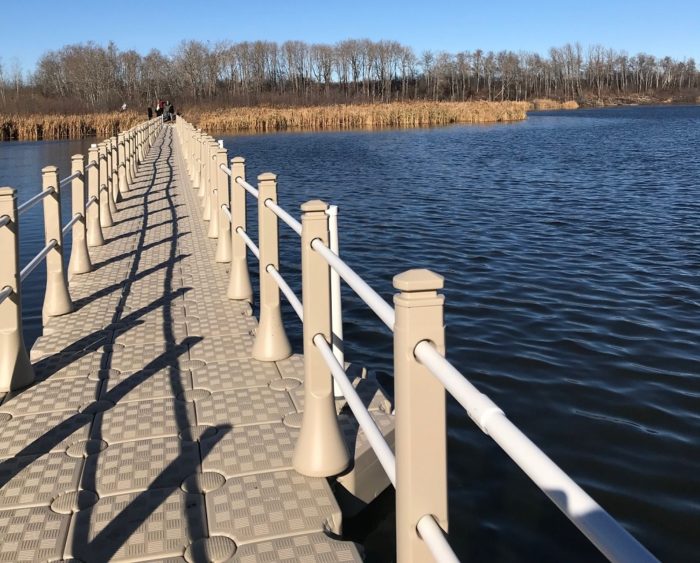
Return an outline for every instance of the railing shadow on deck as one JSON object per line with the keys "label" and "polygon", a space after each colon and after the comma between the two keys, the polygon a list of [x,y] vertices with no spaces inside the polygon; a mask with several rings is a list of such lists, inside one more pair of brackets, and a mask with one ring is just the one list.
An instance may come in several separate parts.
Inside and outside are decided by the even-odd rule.
{"label": "railing shadow on deck", "polygon": [[[143,322],[140,318],[159,308],[163,308],[163,337],[167,350],[98,398],[79,413],[74,413],[26,446],[13,457],[23,462],[15,465],[8,460],[0,464],[0,489],[37,457],[45,454],[86,424],[94,424],[90,434],[91,439],[102,439],[101,430],[98,425],[102,417],[95,414],[112,408],[128,393],[165,367],[169,370],[173,397],[177,398],[183,390],[176,375],[179,370],[179,356],[203,338],[189,336],[177,344],[169,322],[172,317],[170,310],[172,301],[184,295],[190,288],[172,288],[173,269],[186,255],[177,256],[177,240],[189,233],[179,233],[175,205],[170,194],[173,176],[172,151],[166,159],[170,173],[165,189],[170,205],[171,220],[163,223],[173,225],[173,235],[154,244],[144,245],[145,233],[156,225],[148,226],[148,196],[155,181],[155,174],[149,189],[140,196],[144,202],[144,221],[140,230],[137,248],[133,253],[136,258],[125,281],[78,301],[78,305],[83,306],[118,289],[122,289],[122,296],[110,325],[94,332],[71,344],[58,353],[41,359],[36,366],[40,372],[46,364],[42,379],[101,347],[96,342],[104,343],[101,337],[111,334],[112,343],[120,335]],[[74,538],[74,545],[85,545],[93,552],[109,558],[116,553],[131,534],[179,485],[168,484],[167,476],[173,467],[192,465],[192,475],[214,445],[230,430],[230,426],[220,425],[214,439],[205,447],[199,447],[200,455],[195,459],[180,455],[161,472],[148,487],[148,491],[157,491],[155,502],[152,494],[141,493],[124,509],[88,544],[87,539],[88,527],[76,527],[75,533],[82,536]],[[163,268],[167,269],[162,296],[139,310],[121,317],[132,286],[137,281]],[[138,272],[141,250],[170,242],[170,256],[166,261],[143,272]],[[100,365],[106,375],[101,388],[105,386],[109,377],[110,359],[109,347],[105,347]],[[95,490],[94,475],[88,471],[83,474],[81,485],[83,490]],[[206,520],[202,515],[192,517],[198,520],[187,523],[192,532]],[[185,435],[194,421],[187,420],[182,423],[178,420],[180,433]],[[157,162],[163,162],[158,156],[153,163],[155,171]]]}
{"label": "railing shadow on deck", "polygon": [[[171,461],[149,485],[146,491],[139,493],[127,506],[114,516],[107,526],[90,542],[89,537],[89,518],[87,525],[75,526],[72,545],[81,546],[105,559],[111,558],[131,535],[171,494],[180,487],[181,481],[173,482],[172,473],[193,475],[216,443],[232,428],[227,425],[219,425],[211,443],[200,444],[198,455],[187,454],[181,445],[179,456]],[[164,354],[165,365],[158,366],[159,370],[167,370],[173,398],[177,400],[185,390],[181,385],[179,355],[190,347],[176,344],[171,324],[172,315],[171,300],[163,303],[163,340],[166,346]],[[169,258],[165,261],[166,271],[163,290],[164,294],[173,293],[172,284],[174,268],[181,258],[177,255],[177,242],[180,237],[178,218],[171,192],[173,187],[172,144],[167,156],[159,158],[157,162],[166,162],[170,174],[165,176],[164,197],[169,202],[170,222],[173,232],[166,240],[170,241]],[[199,530],[204,533],[205,515],[186,511],[187,526],[190,537],[197,538]],[[157,184],[157,175],[154,176],[144,196],[144,217],[138,247],[143,247],[149,219],[148,195]],[[82,489],[97,491],[95,471],[85,471],[81,483]],[[176,417],[179,435],[186,434],[196,421],[189,421],[187,412],[183,410],[184,418]],[[137,249],[136,255],[128,280],[136,279],[140,263],[141,252]],[[92,429],[92,438],[101,439],[101,418],[97,418]],[[147,372],[130,383],[138,385],[150,378]],[[122,294],[124,302],[128,301],[132,281]],[[195,483],[191,494],[203,494],[199,486]],[[154,164],[154,172],[159,167]],[[133,380],[131,375],[126,381]],[[93,464],[85,467],[97,467]]]}

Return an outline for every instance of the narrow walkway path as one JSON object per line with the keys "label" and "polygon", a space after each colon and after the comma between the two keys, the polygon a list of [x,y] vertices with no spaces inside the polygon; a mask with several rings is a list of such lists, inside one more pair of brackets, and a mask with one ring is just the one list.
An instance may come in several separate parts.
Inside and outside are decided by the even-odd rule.
{"label": "narrow walkway path", "polygon": [[354,544],[333,540],[329,534],[340,533],[341,512],[326,480],[303,477],[291,469],[291,458],[303,407],[303,365],[298,355],[277,364],[252,361],[249,352],[257,323],[248,305],[226,300],[227,273],[224,265],[214,263],[214,241],[207,239],[196,193],[190,188],[169,128],[165,129],[140,168],[135,182],[115,217],[115,226],[105,230],[106,246],[90,250],[96,271],[71,279],[70,290],[77,307],[73,314],[51,319],[32,350],[38,384],[4,400],[0,408],[0,561],[52,561],[69,558],[87,561],[274,561],[360,561]]}

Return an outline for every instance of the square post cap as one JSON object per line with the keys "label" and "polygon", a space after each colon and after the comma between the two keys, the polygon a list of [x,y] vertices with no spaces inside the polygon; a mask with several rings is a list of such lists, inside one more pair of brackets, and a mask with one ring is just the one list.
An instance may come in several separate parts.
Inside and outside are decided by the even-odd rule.
{"label": "square post cap", "polygon": [[427,269],[411,269],[396,275],[393,279],[393,284],[395,288],[403,292],[415,292],[436,291],[444,287],[444,277]]}

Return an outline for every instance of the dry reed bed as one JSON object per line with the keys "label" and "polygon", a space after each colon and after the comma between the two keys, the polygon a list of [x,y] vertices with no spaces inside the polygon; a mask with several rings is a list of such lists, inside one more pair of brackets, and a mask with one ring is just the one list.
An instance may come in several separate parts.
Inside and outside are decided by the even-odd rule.
{"label": "dry reed bed", "polygon": [[[386,104],[340,105],[310,107],[234,107],[217,111],[192,109],[185,116],[204,130],[211,132],[264,132],[286,130],[322,130],[404,128],[443,125],[457,123],[474,124],[525,120],[527,110],[574,109],[579,107],[575,101],[563,102],[546,99],[537,99],[530,102],[492,102],[482,101],[460,102],[397,102]],[[74,115],[0,115],[0,140],[50,140],[94,136],[102,138],[110,137],[142,121],[144,115],[134,112]]]}
{"label": "dry reed bed", "polygon": [[564,110],[579,109],[579,104],[573,100],[562,102],[555,100],[543,98],[545,99],[535,99],[531,101],[532,109],[537,110]]}
{"label": "dry reed bed", "polygon": [[366,129],[401,127],[416,127],[457,123],[482,123],[524,120],[530,104],[522,102],[396,102],[387,104],[343,105],[280,108],[262,107],[240,107],[217,111],[194,112],[185,116],[207,132],[261,132],[287,130]]}
{"label": "dry reed bed", "polygon": [[119,132],[127,129],[145,119],[142,115],[135,112],[125,112],[121,113],[88,114],[80,115],[0,115],[0,140],[48,140],[81,138],[91,136],[96,136],[102,138],[114,136]]}

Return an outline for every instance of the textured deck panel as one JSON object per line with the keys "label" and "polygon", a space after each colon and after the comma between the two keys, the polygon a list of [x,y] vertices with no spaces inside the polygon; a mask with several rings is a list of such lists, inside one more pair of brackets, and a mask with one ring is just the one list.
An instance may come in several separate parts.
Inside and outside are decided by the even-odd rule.
{"label": "textured deck panel", "polygon": [[215,471],[227,477],[232,477],[274,470],[291,469],[294,445],[298,436],[298,430],[289,428],[282,423],[247,426],[232,429],[224,438],[215,441],[210,438],[203,440],[203,444],[206,448],[212,443],[209,453],[203,461],[203,471]]}
{"label": "textured deck panel", "polygon": [[56,561],[62,559],[63,549],[68,532],[71,515],[57,514],[47,507],[33,507],[8,510],[0,510],[0,561],[9,562]]}
{"label": "textured deck panel", "polygon": [[360,556],[354,545],[348,542],[337,541],[322,533],[311,534],[284,538],[241,546],[237,552],[234,561],[241,563],[252,563],[267,562],[290,563],[296,562],[311,563],[340,563],[361,561]]}
{"label": "textured deck panel", "polygon": [[[0,561],[170,561],[361,561],[355,545],[329,537],[340,532],[340,509],[327,481],[297,475],[291,464],[300,416],[290,393],[300,392],[304,369],[299,357],[281,363],[253,361],[250,352],[257,323],[248,303],[226,300],[227,265],[214,263],[216,241],[207,238],[207,225],[201,218],[201,201],[184,174],[171,129],[167,127],[150,151],[114,216],[114,226],[104,229],[105,246],[90,249],[94,272],[74,276],[69,282],[76,312],[50,320],[31,352],[39,382],[31,388],[4,397],[0,407]],[[294,375],[282,371],[288,363]]]}
{"label": "textured deck panel", "polygon": [[237,545],[268,539],[290,536],[311,531],[324,531],[339,532],[340,511],[326,479],[305,477],[292,470],[286,470],[227,479],[223,486],[206,494],[207,511],[211,533],[225,535],[234,539]]}
{"label": "textured deck panel", "polygon": [[49,453],[41,456],[19,456],[6,459],[0,459],[0,479],[4,483],[0,491],[0,510],[34,506],[49,506],[57,494],[78,490],[79,480],[83,464],[83,459],[71,457],[63,453]]}
{"label": "textured deck panel", "polygon": [[202,495],[185,493],[179,489],[161,488],[101,498],[95,505],[75,514],[72,519],[65,551],[67,557],[74,557],[86,561],[140,561],[157,557],[181,555],[191,542],[206,535],[206,521],[204,511],[204,499]]}

